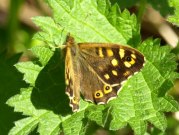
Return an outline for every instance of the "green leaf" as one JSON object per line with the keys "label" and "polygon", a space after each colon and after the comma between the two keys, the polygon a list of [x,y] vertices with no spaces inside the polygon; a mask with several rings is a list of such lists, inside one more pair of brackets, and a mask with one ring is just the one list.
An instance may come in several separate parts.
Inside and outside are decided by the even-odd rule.
{"label": "green leaf", "polygon": [[51,112],[51,111],[40,109],[35,108],[32,103],[31,100],[31,96],[32,88],[27,89],[23,88],[25,89],[21,89],[21,93],[17,95],[16,95],[7,101],[7,104],[15,107],[15,111],[18,112],[23,112],[24,115],[29,115],[29,117],[25,118],[20,120],[15,123],[15,127],[13,127],[9,133],[10,134],[28,134],[34,130],[37,126],[39,123],[39,127],[38,130],[40,134],[58,134],[60,130],[59,125],[61,122],[61,120],[59,116]]}
{"label": "green leaf", "polygon": [[158,1],[154,0],[140,0],[142,1],[134,0],[124,0],[126,1],[120,0],[110,0],[112,4],[113,5],[117,3],[120,7],[122,9],[129,8],[137,6],[137,9],[141,9],[139,8],[143,7],[141,8],[145,7],[150,4],[153,8],[159,12],[161,12],[159,13],[163,16],[167,16],[167,15],[175,13],[174,12],[174,7],[170,4],[171,2],[174,3],[176,3],[172,1],[178,1],[176,0],[162,0]]}
{"label": "green leaf", "polygon": [[179,26],[179,1],[177,0],[169,0],[169,2],[170,6],[174,8],[174,13],[169,15],[167,18],[168,21],[178,26]]}
{"label": "green leaf", "polygon": [[55,22],[64,28],[64,30],[70,32],[75,38],[77,42],[97,42],[95,41],[102,42],[114,42],[119,43],[126,44],[126,40],[123,38],[122,34],[117,31],[108,21],[104,15],[100,14],[100,12],[96,9],[97,4],[96,1],[90,1],[86,0],[78,1],[79,0],[74,1],[74,6],[72,10],[71,11],[69,5],[66,5],[66,2],[61,0],[49,0],[49,3],[52,8],[54,12],[54,16]]}
{"label": "green leaf", "polygon": [[132,45],[134,47],[138,45],[140,41],[140,29],[139,25],[140,26],[136,19],[136,16],[134,15],[130,15],[129,11],[125,10],[121,13],[119,9],[119,6],[116,4],[112,5],[114,6],[108,7],[108,10],[111,12],[106,13],[106,16],[108,20],[118,31],[118,32],[122,34],[124,39],[127,41],[127,44]]}
{"label": "green leaf", "polygon": [[65,134],[73,134],[71,133],[77,134],[80,132],[81,128],[80,128],[82,125],[81,120],[84,116],[84,111],[74,114],[70,117],[68,115],[65,117],[59,116],[50,111],[42,109],[37,109],[32,103],[30,99],[32,90],[32,88],[28,88],[30,89],[22,89],[20,94],[13,97],[7,101],[7,104],[15,107],[15,111],[18,112],[23,112],[24,115],[29,115],[29,117],[18,121],[15,123],[15,127],[11,129],[10,133],[8,134],[28,134],[34,130],[37,126],[39,123],[38,132],[41,134],[58,134],[60,131],[60,126],[59,126],[62,122],[62,126]]}
{"label": "green leaf", "polygon": [[158,102],[160,102],[161,110],[167,112],[174,112],[178,111],[179,107],[178,108],[178,103],[170,96],[166,96],[163,98],[159,98],[160,101]]}
{"label": "green leaf", "polygon": [[103,115],[104,106],[102,105],[98,105],[100,106],[94,106],[88,107],[87,111],[86,109],[86,114],[85,114],[88,118],[89,120],[94,121],[99,125],[103,125],[102,119],[104,118],[102,117]]}
{"label": "green leaf", "polygon": [[66,135],[72,135],[72,134],[76,135],[80,134],[80,132],[83,126],[83,124],[81,120],[82,119],[84,118],[84,111],[80,111],[82,112],[76,113],[74,114],[69,117],[63,121],[62,126],[63,130],[65,134]]}
{"label": "green leaf", "polygon": [[15,66],[21,73],[25,73],[24,75],[24,79],[26,82],[31,84],[34,85],[36,79],[39,73],[42,68],[40,66],[36,65],[31,62],[22,62],[15,64]]}
{"label": "green leaf", "polygon": [[21,135],[28,134],[33,130],[34,130],[38,123],[38,120],[35,118],[26,118],[21,120],[20,120],[16,122],[15,123],[15,127],[14,127],[10,130],[9,135],[15,135],[16,134]]}
{"label": "green leaf", "polygon": [[23,112],[23,115],[27,115],[31,116],[40,115],[44,113],[44,111],[42,110],[37,110],[33,105],[30,99],[31,95],[31,92],[33,88],[29,87],[31,88],[25,88],[21,89],[21,93],[14,96],[7,101],[7,104],[14,107],[16,113],[17,112]]}
{"label": "green leaf", "polygon": [[43,134],[47,134],[52,135],[59,134],[60,131],[61,133],[60,129],[59,125],[60,125],[62,121],[61,120],[60,116],[57,115],[50,111],[47,112],[46,110],[46,113],[43,114],[43,117],[40,117],[38,132],[43,135]]}
{"label": "green leaf", "polygon": [[47,64],[51,57],[52,57],[53,53],[49,48],[46,48],[42,46],[36,46],[31,49],[31,50],[36,57],[39,58],[39,62],[44,66]]}
{"label": "green leaf", "polygon": [[42,69],[44,67],[41,67],[44,66],[45,66],[52,56],[53,54],[53,52],[49,49],[42,46],[36,46],[31,49],[34,55],[38,57],[36,58],[39,58],[39,62],[43,65],[42,66],[38,66],[40,65],[35,64],[32,62],[20,62],[16,64],[15,65],[16,68],[22,73],[24,73],[24,79],[26,82],[32,84],[30,85],[34,85],[35,82],[39,73]]}
{"label": "green leaf", "polygon": [[65,37],[64,33],[63,35],[64,29],[57,24],[56,24],[52,18],[48,17],[36,17],[32,18],[33,22],[42,29],[43,32],[39,32],[35,34],[34,39],[36,39],[41,40],[45,42],[49,45],[51,46],[55,45],[57,46],[63,44],[65,38],[64,35]]}

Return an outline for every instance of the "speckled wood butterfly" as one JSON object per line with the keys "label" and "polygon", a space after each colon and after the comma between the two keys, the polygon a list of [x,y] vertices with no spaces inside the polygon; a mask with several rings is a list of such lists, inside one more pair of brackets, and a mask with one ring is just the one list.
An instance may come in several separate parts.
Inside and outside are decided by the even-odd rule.
{"label": "speckled wood butterfly", "polygon": [[127,80],[130,76],[135,74],[137,72],[143,67],[144,63],[144,56],[140,52],[133,48],[116,44],[110,43],[75,43],[74,38],[69,35],[67,37],[65,51],[66,49],[65,67],[66,89],[66,93],[70,99],[70,105],[75,113],[79,109],[80,91],[85,100],[93,102],[97,104],[105,104],[116,97],[121,87],[123,82]]}

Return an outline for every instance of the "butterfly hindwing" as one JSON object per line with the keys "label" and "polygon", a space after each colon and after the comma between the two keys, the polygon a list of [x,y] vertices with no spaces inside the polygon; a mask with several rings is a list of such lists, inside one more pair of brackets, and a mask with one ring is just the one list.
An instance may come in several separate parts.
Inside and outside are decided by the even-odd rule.
{"label": "butterfly hindwing", "polygon": [[80,70],[81,74],[80,85],[80,90],[84,99],[88,101],[95,102],[97,104],[104,104],[108,102],[108,100],[113,98],[117,96],[117,92],[121,86],[120,85],[119,83],[115,85],[112,85],[105,82],[98,76],[96,72],[93,68],[88,65],[88,63],[84,63],[82,59],[78,61],[80,61]]}
{"label": "butterfly hindwing", "polygon": [[73,37],[68,37],[67,40],[65,65],[66,77],[66,85],[67,83],[66,92],[70,98],[70,105],[73,111],[77,111],[79,107],[80,91],[85,100],[93,102],[97,104],[104,104],[116,97],[118,92],[121,88],[122,82],[128,79],[128,77],[139,71],[143,67],[144,63],[144,56],[138,51],[134,49],[129,47],[116,44],[100,43],[83,43],[75,44]]}

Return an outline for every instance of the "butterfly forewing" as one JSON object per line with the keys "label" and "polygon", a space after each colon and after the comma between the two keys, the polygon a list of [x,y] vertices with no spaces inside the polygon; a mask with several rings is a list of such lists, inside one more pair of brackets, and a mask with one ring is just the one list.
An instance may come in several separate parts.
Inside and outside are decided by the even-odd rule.
{"label": "butterfly forewing", "polygon": [[[82,50],[80,52],[82,57],[85,58],[86,64],[87,62],[89,67],[90,66],[103,81],[110,84],[119,84],[130,76],[137,72],[143,67],[144,61],[144,57],[141,53],[134,49],[129,47],[115,44],[101,44],[92,43],[88,44],[79,44],[79,48]],[[87,47],[85,49],[85,46],[89,46]]]}
{"label": "butterfly forewing", "polygon": [[75,44],[72,37],[69,38],[71,39],[67,38],[66,59],[66,79],[67,85],[66,92],[70,98],[70,107],[71,105],[74,111],[78,110],[79,107],[80,91],[85,100],[93,102],[97,104],[105,104],[110,100],[116,97],[118,92],[121,88],[122,82],[128,79],[128,77],[139,71],[143,67],[144,63],[144,56],[138,51],[134,49],[129,47],[116,44],[104,43],[83,43]]}
{"label": "butterfly forewing", "polygon": [[77,65],[79,65],[75,63],[79,61],[76,60],[77,57],[75,55],[75,45],[73,45],[73,38],[69,37],[66,48],[64,49],[66,49],[65,66],[65,72],[66,88],[66,93],[69,97],[70,101],[70,106],[71,106],[73,111],[77,111],[79,108],[80,92],[79,93],[80,87],[80,74],[78,73],[78,69],[79,70]]}

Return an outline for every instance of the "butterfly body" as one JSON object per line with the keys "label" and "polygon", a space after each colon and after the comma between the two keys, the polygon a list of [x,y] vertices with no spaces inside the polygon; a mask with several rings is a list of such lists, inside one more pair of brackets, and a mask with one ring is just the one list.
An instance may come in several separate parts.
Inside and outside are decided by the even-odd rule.
{"label": "butterfly body", "polygon": [[126,46],[122,46],[117,44],[107,43],[81,43],[75,44],[73,37],[69,36],[67,37],[66,46],[65,71],[66,85],[66,93],[70,99],[70,105],[73,111],[77,111],[79,109],[80,91],[85,100],[93,102],[97,104],[105,104],[116,97],[121,87],[123,82],[128,79],[128,77],[139,71],[143,67],[144,63],[144,56],[138,51],[132,48]]}

